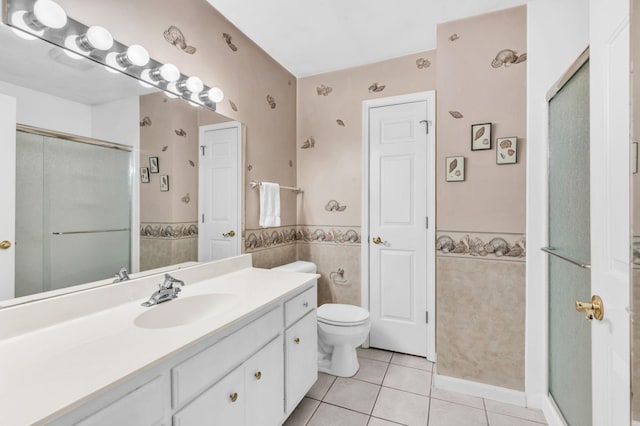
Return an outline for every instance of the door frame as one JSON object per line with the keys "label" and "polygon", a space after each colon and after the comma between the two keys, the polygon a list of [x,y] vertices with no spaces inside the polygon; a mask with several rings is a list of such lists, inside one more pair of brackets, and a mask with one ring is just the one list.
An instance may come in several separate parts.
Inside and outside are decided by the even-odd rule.
{"label": "door frame", "polygon": [[[198,135],[198,158],[200,161],[201,155],[201,147],[205,132],[229,129],[236,129],[237,167],[237,186],[236,191],[238,195],[237,204],[237,215],[238,233],[235,247],[236,255],[242,254],[242,242],[244,238],[244,208],[246,192],[244,190],[244,146],[245,142],[244,135],[244,127],[240,121],[231,121],[222,123],[200,126]],[[200,228],[202,213],[203,213],[201,201],[203,198],[204,189],[201,183],[202,179],[202,168],[199,160],[198,165],[198,213],[197,220]],[[202,234],[199,229],[198,236],[198,258],[200,247]]]}
{"label": "door frame", "polygon": [[[370,311],[369,250],[369,209],[370,205],[369,194],[370,189],[369,180],[369,163],[370,159],[369,138],[369,112],[372,108],[417,102],[426,100],[428,106],[427,110],[429,125],[429,132],[427,140],[427,163],[430,167],[427,174],[427,215],[429,219],[429,226],[427,230],[427,257],[426,261],[427,273],[427,310],[429,314],[429,321],[427,325],[427,359],[436,362],[436,300],[435,246],[436,212],[436,183],[436,94],[434,90],[403,95],[367,100],[363,101],[362,114],[362,208],[361,249],[361,306]],[[364,347],[368,347],[368,338],[364,345]]]}

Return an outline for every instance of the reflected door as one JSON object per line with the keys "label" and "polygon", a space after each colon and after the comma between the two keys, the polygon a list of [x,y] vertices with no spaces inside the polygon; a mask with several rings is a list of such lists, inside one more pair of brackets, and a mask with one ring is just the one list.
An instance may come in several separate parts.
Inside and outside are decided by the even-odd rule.
{"label": "reflected door", "polygon": [[587,61],[549,102],[549,208],[548,218],[550,250],[554,255],[549,256],[548,270],[549,304],[549,393],[569,425],[588,426],[592,424],[591,341],[591,326],[584,316],[575,311],[575,300],[586,301],[591,300],[590,245],[590,131],[589,108],[589,64]]}

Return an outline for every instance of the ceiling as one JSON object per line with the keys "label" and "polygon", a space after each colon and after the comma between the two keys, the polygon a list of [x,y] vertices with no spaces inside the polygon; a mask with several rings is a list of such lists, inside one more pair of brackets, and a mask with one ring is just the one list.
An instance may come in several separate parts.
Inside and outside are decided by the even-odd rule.
{"label": "ceiling", "polygon": [[293,74],[299,77],[352,67],[436,48],[436,25],[440,23],[525,4],[527,0],[310,0],[208,0],[214,7],[251,39]]}

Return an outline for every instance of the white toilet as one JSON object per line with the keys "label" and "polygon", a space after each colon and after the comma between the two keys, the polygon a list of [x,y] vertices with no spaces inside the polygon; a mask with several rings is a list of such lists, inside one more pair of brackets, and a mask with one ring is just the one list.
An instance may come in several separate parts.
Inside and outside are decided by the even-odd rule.
{"label": "white toilet", "polygon": [[[324,304],[317,309],[318,331],[318,371],[329,374],[344,377],[351,377],[358,371],[359,367],[356,348],[364,342],[369,334],[370,326],[369,312],[357,306],[341,304]],[[294,272],[315,273],[317,269],[315,263],[303,261],[297,261],[273,269],[285,270]]]}

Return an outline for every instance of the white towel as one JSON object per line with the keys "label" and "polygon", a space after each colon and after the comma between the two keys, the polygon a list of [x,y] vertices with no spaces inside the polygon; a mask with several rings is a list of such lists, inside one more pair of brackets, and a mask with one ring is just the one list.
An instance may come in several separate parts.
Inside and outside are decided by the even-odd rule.
{"label": "white towel", "polygon": [[278,227],[281,225],[280,210],[280,188],[279,184],[266,182],[262,182],[260,186],[260,214],[259,225],[266,228],[269,227]]}

